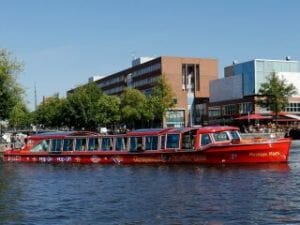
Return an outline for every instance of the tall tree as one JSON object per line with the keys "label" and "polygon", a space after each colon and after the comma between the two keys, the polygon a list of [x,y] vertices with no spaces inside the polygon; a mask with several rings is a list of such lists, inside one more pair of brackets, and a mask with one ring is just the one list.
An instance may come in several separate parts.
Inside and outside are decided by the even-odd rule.
{"label": "tall tree", "polygon": [[[262,83],[259,89],[258,93],[260,97],[257,101],[257,103],[261,106],[271,110],[275,115],[275,119],[279,118],[278,117],[279,112],[283,111],[288,104],[289,102],[289,98],[293,95],[297,94],[297,90],[295,86],[292,84],[288,84],[286,80],[282,78],[281,80],[275,72],[273,72],[266,78],[266,82]],[[277,121],[276,119],[276,123],[277,125]]]}
{"label": "tall tree", "polygon": [[11,127],[18,129],[26,129],[30,127],[31,121],[31,115],[23,102],[18,102],[18,103],[14,105],[10,112],[9,119],[9,123]]}
{"label": "tall tree", "polygon": [[122,121],[124,121],[130,128],[134,128],[137,125],[142,126],[142,122],[148,115],[147,110],[148,108],[147,103],[147,99],[145,95],[143,93],[136,89],[129,88],[125,90],[121,96],[121,113]]}
{"label": "tall tree", "polygon": [[54,128],[61,127],[64,123],[63,117],[61,116],[63,111],[63,107],[65,100],[66,99],[61,99],[57,96],[52,96],[54,97],[49,97],[44,100],[38,107],[34,114],[35,121],[36,123],[48,128]]}
{"label": "tall tree", "polygon": [[17,76],[22,70],[23,65],[12,57],[11,53],[4,49],[0,49],[0,100],[1,98],[0,105],[0,119],[4,120],[9,118],[10,113],[14,106],[24,101],[23,98],[24,91],[21,87],[17,82]]}
{"label": "tall tree", "polygon": [[164,78],[162,77],[158,79],[155,87],[151,96],[149,100],[153,114],[154,114],[154,119],[155,119],[162,122],[168,109],[172,108],[176,104],[174,100],[174,95],[171,88]]}
{"label": "tall tree", "polygon": [[109,96],[105,94],[103,94],[99,99],[97,103],[98,112],[97,112],[96,116],[97,122],[101,125],[109,127],[113,127],[111,126],[116,125],[120,122],[120,98],[116,96]]}
{"label": "tall tree", "polygon": [[99,111],[98,102],[102,95],[102,91],[97,87],[95,83],[89,83],[79,87],[71,94],[67,98],[64,113],[66,117],[66,122],[69,127],[73,127],[79,129],[96,130],[98,126],[98,118],[97,114]]}

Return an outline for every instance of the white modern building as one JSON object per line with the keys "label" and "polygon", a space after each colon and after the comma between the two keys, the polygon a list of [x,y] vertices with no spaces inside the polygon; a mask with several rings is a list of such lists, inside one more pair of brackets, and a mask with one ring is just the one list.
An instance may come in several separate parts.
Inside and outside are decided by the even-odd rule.
{"label": "white modern building", "polygon": [[225,118],[231,119],[241,115],[252,113],[269,113],[267,110],[258,106],[255,101],[261,84],[266,81],[266,77],[275,72],[279,77],[284,78],[287,82],[295,85],[298,91],[298,94],[289,99],[289,106],[284,110],[288,114],[300,115],[300,61],[291,61],[289,57],[284,60],[255,59],[247,62],[238,63],[234,60],[233,64],[224,68],[224,78],[216,80],[210,82],[210,103],[208,109],[208,114],[211,121],[216,123]]}

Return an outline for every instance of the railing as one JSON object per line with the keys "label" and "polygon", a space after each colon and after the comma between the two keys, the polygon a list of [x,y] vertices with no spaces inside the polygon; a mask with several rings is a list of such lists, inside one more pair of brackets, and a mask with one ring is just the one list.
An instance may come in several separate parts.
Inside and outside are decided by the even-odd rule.
{"label": "railing", "polygon": [[285,133],[281,132],[266,133],[262,133],[258,132],[259,133],[241,133],[241,137],[245,139],[256,138],[254,137],[269,138],[280,138],[284,137]]}

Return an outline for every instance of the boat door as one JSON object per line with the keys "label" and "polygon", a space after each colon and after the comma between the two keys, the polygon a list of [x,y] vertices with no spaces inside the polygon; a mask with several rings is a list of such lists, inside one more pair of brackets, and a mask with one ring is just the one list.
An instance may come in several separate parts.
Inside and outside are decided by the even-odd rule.
{"label": "boat door", "polygon": [[182,144],[182,149],[187,150],[191,150],[195,149],[195,141],[197,130],[190,130],[188,131],[183,133],[182,136],[182,140],[181,138]]}

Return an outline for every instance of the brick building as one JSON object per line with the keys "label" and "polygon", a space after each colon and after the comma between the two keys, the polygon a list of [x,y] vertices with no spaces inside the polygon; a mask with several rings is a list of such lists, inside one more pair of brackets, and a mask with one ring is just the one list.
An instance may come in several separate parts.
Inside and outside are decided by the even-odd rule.
{"label": "brick building", "polygon": [[218,63],[216,59],[191,58],[162,56],[155,58],[138,58],[132,61],[132,66],[123,70],[106,76],[95,81],[98,87],[102,89],[105,94],[112,95],[119,95],[123,92],[125,88],[134,88],[139,90],[146,94],[150,94],[154,87],[157,79],[162,75],[171,88],[174,95],[175,107],[169,110],[168,111],[164,120],[164,126],[173,127],[180,127],[184,126],[202,124],[207,122],[207,105],[209,97],[209,83],[210,81],[218,78]]}

